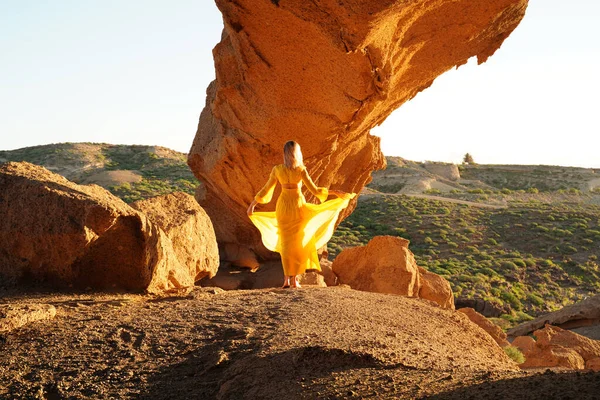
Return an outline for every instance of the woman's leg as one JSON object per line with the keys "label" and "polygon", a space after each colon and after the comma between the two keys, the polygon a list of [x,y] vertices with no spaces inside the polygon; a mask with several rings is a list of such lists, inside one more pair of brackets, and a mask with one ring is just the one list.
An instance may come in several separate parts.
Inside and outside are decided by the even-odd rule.
{"label": "woman's leg", "polygon": [[291,277],[286,275],[285,277],[284,275],[284,280],[282,288],[289,288],[290,286],[290,279]]}

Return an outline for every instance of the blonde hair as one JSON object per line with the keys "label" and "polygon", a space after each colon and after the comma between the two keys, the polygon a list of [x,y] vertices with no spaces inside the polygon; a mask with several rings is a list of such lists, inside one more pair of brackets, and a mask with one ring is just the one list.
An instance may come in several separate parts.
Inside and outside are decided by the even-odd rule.
{"label": "blonde hair", "polygon": [[303,166],[303,157],[300,146],[297,142],[293,141],[289,141],[285,143],[283,150],[284,156],[284,164],[289,168],[295,168]]}

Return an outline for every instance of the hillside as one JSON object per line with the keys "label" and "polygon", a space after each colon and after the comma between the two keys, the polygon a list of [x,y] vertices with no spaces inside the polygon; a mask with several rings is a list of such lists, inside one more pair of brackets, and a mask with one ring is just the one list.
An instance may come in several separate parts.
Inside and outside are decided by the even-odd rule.
{"label": "hillside", "polygon": [[62,143],[30,147],[9,151],[0,151],[0,162],[13,161],[25,161],[44,166],[48,169],[64,176],[75,183],[84,184],[94,183],[102,186],[129,203],[138,200],[176,191],[181,191],[193,194],[199,183],[187,166],[185,154],[159,146],[119,145],[88,143]]}
{"label": "hillside", "polygon": [[414,252],[419,265],[448,279],[458,299],[481,299],[491,303],[505,315],[497,322],[505,327],[574,302],[600,290],[600,270],[597,265],[600,252],[600,193],[595,185],[598,170],[577,168],[536,166],[455,166],[437,163],[421,164],[391,156],[386,170],[376,172],[367,192],[361,196],[355,212],[341,224],[329,246],[331,259],[344,248],[365,244],[375,235],[397,235],[411,240],[410,249]]}

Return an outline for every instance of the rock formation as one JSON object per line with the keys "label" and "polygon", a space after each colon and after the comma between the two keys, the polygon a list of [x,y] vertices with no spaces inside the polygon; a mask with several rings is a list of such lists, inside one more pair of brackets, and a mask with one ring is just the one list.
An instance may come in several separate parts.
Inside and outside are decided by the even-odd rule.
{"label": "rock formation", "polygon": [[[369,135],[370,129],[382,123],[390,113],[431,85],[436,77],[476,56],[481,64],[498,49],[523,18],[528,0],[449,1],[445,0],[327,0],[307,2],[300,0],[216,0],[217,5],[223,14],[224,28],[221,41],[214,49],[216,79],[208,86],[206,106],[201,114],[197,134],[189,154],[188,163],[195,174],[203,183],[197,197],[214,222],[218,241],[244,244],[253,248],[263,256],[270,256],[260,243],[258,231],[253,228],[244,211],[267,178],[272,166],[282,162],[282,145],[293,138],[301,143],[309,172],[319,185],[358,193],[370,179],[371,171],[385,167],[385,161],[379,148],[379,138]],[[352,212],[352,204],[341,218]]]}
{"label": "rock formation", "polygon": [[421,285],[417,297],[433,301],[438,304],[443,308],[450,309],[455,309],[454,296],[449,282],[442,277],[434,273],[428,271],[421,267],[418,267]]}
{"label": "rock formation", "polygon": [[558,326],[564,329],[574,329],[592,326],[600,326],[600,295],[596,295],[588,298],[578,303],[567,306],[558,311],[543,315],[531,321],[525,322],[507,331],[508,335],[514,337],[527,335],[538,329],[542,328],[547,324]]}
{"label": "rock formation", "polygon": [[424,168],[429,172],[454,182],[460,180],[460,172],[456,164],[437,163],[431,162],[424,163]]}
{"label": "rock formation", "polygon": [[205,277],[211,277],[215,275],[219,266],[219,253],[213,227],[209,217],[192,196],[181,192],[176,192],[170,194],[136,202],[130,205],[135,209],[143,213],[166,234],[172,245],[173,252],[181,267],[180,269],[171,269],[169,279],[175,287],[184,287],[193,286],[195,282]]}
{"label": "rock formation", "polygon": [[0,333],[8,332],[33,322],[48,319],[53,319],[56,315],[56,309],[53,305],[47,304],[30,304],[20,305],[2,304],[0,307]]}
{"label": "rock formation", "polygon": [[534,335],[537,339],[532,347],[531,340],[518,338],[512,343],[523,352],[526,360],[521,366],[522,368],[543,367],[561,367],[578,370],[583,369],[591,369],[599,371],[600,367],[598,360],[600,357],[600,341],[590,339],[573,332],[549,325],[546,325],[543,329],[535,330]]}
{"label": "rock formation", "polygon": [[413,254],[408,248],[409,240],[392,236],[376,236],[365,246],[360,246],[344,250],[335,259],[332,266],[332,270],[338,278],[338,283],[350,285],[354,289],[372,292],[395,294],[412,297],[417,297],[432,301],[444,308],[454,309],[453,294],[449,283],[442,277],[417,266]]}
{"label": "rock formation", "polygon": [[500,305],[499,303],[481,299],[482,298],[464,298],[458,297],[455,301],[456,308],[472,308],[479,313],[488,318],[493,317],[499,317],[503,314],[511,314],[511,308],[509,304]]}
{"label": "rock formation", "polygon": [[456,310],[466,315],[471,321],[480,327],[490,335],[499,346],[504,347],[508,346],[507,335],[503,332],[501,328],[490,321],[488,319],[471,308],[463,308]]}
{"label": "rock formation", "polygon": [[[188,217],[174,217],[186,211],[177,209],[163,212],[169,216],[160,221],[167,227],[169,235],[148,218],[102,188],[95,185],[78,185],[44,168],[27,163],[7,163],[0,166],[0,275],[3,283],[32,282],[45,282],[61,286],[89,287],[98,289],[114,287],[129,290],[155,292],[192,285],[198,273],[196,260],[192,266],[181,264],[191,260],[179,249],[174,250],[172,239],[185,232]],[[214,262],[218,255],[206,255],[210,265],[205,265],[209,274],[213,274],[217,267]],[[205,219],[199,226],[211,229],[209,219]],[[159,212],[154,212],[153,219],[160,220]],[[184,227],[180,233],[175,231]]]}
{"label": "rock formation", "polygon": [[372,292],[395,294],[412,297],[417,297],[421,286],[419,270],[412,253],[408,248],[409,241],[402,238],[390,236],[376,236],[366,246],[359,246],[343,250],[335,259],[332,266],[333,271],[338,277],[339,283],[350,285],[353,289]]}

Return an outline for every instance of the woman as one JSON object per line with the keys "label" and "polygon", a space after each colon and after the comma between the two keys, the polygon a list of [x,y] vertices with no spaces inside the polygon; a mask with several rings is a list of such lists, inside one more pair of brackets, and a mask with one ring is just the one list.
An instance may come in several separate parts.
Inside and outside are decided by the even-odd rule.
{"label": "woman", "polygon": [[[254,224],[261,232],[263,244],[270,250],[281,253],[284,275],[283,287],[300,287],[297,277],[308,269],[320,270],[317,249],[325,245],[332,235],[339,212],[347,206],[350,199],[357,195],[315,186],[304,165],[300,145],[294,141],[288,141],[284,146],[284,163],[273,168],[267,183],[259,192],[248,208],[247,213]],[[282,185],[282,191],[277,201],[275,212],[253,212],[256,205],[270,203],[277,181]],[[301,191],[302,182],[306,185],[309,191],[323,203],[318,205],[307,203]],[[325,201],[329,194],[337,195],[336,199]]]}

